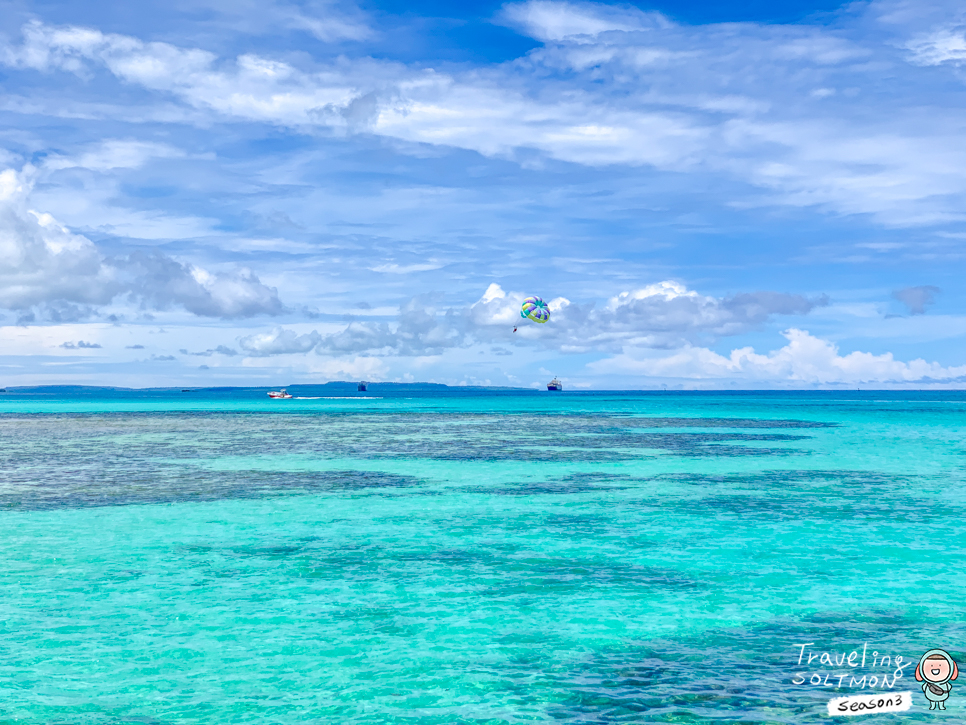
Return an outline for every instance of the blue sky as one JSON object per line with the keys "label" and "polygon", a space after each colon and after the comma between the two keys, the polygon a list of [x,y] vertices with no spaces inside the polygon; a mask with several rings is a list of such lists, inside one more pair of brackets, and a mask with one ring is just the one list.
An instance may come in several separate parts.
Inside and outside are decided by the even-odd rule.
{"label": "blue sky", "polygon": [[[251,385],[359,379],[532,386],[558,375],[574,388],[958,387],[966,378],[966,302],[960,282],[966,238],[966,11],[955,2],[775,3],[361,2],[172,1],[161,3],[9,2],[0,9],[0,384]],[[533,293],[551,302],[552,322],[512,331],[521,299]]]}

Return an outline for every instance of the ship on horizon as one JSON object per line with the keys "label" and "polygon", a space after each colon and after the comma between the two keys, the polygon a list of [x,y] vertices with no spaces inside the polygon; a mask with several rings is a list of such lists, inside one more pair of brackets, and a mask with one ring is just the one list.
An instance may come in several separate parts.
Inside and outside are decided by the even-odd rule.
{"label": "ship on horizon", "polygon": [[364,381],[362,381],[358,383],[357,390],[360,392],[366,392],[367,390],[368,382]]}
{"label": "ship on horizon", "polygon": [[561,381],[555,376],[552,381],[547,384],[548,391],[562,391],[563,389]]}

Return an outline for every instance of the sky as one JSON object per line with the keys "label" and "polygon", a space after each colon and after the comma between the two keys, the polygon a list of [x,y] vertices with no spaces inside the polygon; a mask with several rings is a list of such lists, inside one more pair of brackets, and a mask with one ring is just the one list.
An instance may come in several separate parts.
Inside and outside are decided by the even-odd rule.
{"label": "sky", "polygon": [[[539,387],[558,375],[568,389],[958,388],[966,384],[966,265],[966,5],[950,1],[589,3],[585,2],[198,0],[90,3],[8,0],[0,10],[0,385],[255,386],[358,380]],[[544,326],[519,319],[520,303],[531,294],[547,300],[552,318]]]}

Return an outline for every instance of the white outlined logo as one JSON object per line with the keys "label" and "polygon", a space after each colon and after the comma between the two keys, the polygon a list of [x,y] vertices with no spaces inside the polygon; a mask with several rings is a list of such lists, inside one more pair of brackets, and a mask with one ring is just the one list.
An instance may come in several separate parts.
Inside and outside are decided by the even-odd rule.
{"label": "white outlined logo", "polygon": [[882,713],[901,712],[909,710],[912,703],[912,691],[907,691],[875,694],[863,694],[831,699],[828,704],[828,715],[833,716],[851,716]]}

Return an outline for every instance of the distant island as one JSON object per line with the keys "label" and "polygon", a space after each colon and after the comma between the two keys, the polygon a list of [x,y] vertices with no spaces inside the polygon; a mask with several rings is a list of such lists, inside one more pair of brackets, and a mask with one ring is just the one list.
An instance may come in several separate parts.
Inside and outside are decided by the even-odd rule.
{"label": "distant island", "polygon": [[[325,383],[293,383],[285,385],[187,387],[178,386],[135,388],[116,386],[60,385],[15,386],[6,386],[6,392],[72,393],[97,392],[182,392],[186,393],[197,392],[266,391],[282,387],[291,391],[306,392],[310,391],[323,392],[357,392],[358,381],[333,381]],[[369,392],[383,390],[397,392],[441,391],[446,390],[531,390],[534,388],[501,386],[454,386],[436,383],[420,382],[407,383],[391,382],[368,382]]]}

